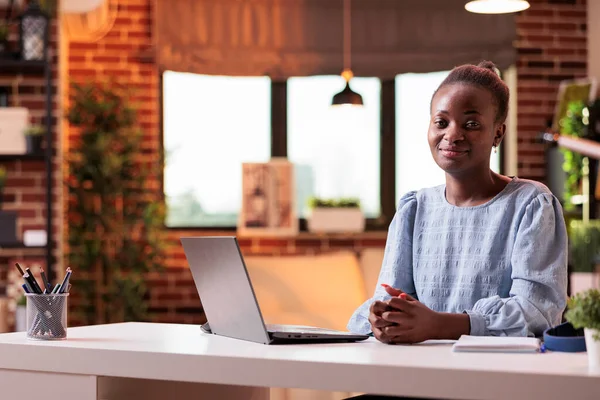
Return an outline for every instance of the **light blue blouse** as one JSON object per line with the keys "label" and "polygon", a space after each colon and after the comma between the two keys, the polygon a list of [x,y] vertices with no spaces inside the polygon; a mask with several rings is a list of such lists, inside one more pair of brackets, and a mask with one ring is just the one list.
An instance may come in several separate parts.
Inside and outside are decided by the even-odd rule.
{"label": "light blue blouse", "polygon": [[518,336],[540,336],[545,328],[559,324],[567,300],[567,234],[561,206],[546,186],[540,183],[515,177],[500,193],[487,203],[471,207],[458,207],[450,204],[445,198],[445,185],[407,193],[402,198],[389,228],[383,263],[374,296],[359,307],[351,317],[347,328],[353,333],[371,333],[368,317],[370,304],[375,300],[384,300],[390,297],[379,284],[385,283],[405,291],[435,311],[455,313],[467,312],[470,318],[471,335]]}

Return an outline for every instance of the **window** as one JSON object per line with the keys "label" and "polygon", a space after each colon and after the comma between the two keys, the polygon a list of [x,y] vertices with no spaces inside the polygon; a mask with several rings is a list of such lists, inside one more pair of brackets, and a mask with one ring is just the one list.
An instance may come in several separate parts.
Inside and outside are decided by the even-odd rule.
{"label": "window", "polygon": [[232,77],[208,76],[168,71],[163,74],[163,141],[165,152],[164,189],[167,205],[167,215],[166,226],[171,227],[230,227],[236,225],[241,202],[241,163],[246,162],[261,162],[269,160],[271,151],[271,83],[268,77]]}
{"label": "window", "polygon": [[[400,200],[401,196],[410,191],[445,184],[445,172],[439,168],[432,157],[427,140],[427,134],[430,118],[430,101],[434,92],[450,71],[437,72],[416,74],[412,73],[398,75],[395,80],[396,122],[396,204]],[[491,169],[498,172],[500,167],[500,153],[493,153],[490,162]]]}
{"label": "window", "polygon": [[313,76],[311,77],[295,77],[287,80],[287,127],[288,159],[295,164],[298,213],[299,217],[305,217],[307,210],[306,204],[309,197],[316,196],[329,198],[356,197],[360,199],[362,209],[368,219],[380,216],[380,151],[381,83],[378,78],[354,78],[351,82],[352,89],[363,96],[364,108],[346,107],[330,107],[333,95],[343,89],[345,82],[340,76]]}

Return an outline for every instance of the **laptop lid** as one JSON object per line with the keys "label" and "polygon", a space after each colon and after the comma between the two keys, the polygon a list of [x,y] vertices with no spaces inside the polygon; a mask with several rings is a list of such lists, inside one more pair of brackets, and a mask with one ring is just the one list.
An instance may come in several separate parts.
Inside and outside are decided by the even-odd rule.
{"label": "laptop lid", "polygon": [[236,237],[220,236],[218,237],[185,237],[180,239],[203,307],[213,333],[224,336],[266,344],[270,341],[258,303],[248,275]]}

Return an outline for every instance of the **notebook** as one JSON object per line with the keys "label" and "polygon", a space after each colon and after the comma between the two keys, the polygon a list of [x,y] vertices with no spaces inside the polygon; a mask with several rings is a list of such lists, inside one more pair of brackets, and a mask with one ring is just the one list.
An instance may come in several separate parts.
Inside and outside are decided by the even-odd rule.
{"label": "notebook", "polygon": [[520,353],[525,352],[538,352],[541,348],[541,344],[539,339],[532,337],[505,337],[483,336],[477,336],[463,335],[459,339],[453,346],[453,351],[458,352],[505,352],[509,353],[516,352]]}

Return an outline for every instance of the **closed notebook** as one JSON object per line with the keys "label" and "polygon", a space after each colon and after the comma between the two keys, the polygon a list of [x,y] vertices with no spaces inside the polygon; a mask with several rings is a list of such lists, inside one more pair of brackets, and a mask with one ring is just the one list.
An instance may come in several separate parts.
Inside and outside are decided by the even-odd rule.
{"label": "closed notebook", "polygon": [[462,335],[458,341],[457,340],[453,346],[453,351],[458,352],[536,352],[540,351],[540,340],[532,337],[505,337],[483,336],[478,336]]}

